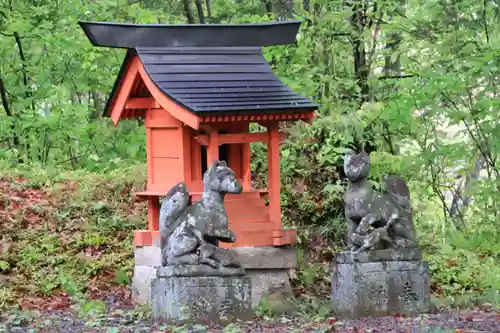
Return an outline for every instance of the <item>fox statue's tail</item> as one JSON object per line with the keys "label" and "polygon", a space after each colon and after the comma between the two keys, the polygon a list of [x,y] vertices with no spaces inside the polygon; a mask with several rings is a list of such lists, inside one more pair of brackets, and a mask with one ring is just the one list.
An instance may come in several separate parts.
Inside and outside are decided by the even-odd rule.
{"label": "fox statue's tail", "polygon": [[166,247],[166,243],[168,238],[175,228],[177,219],[191,203],[190,195],[184,182],[180,182],[173,187],[166,195],[161,205],[159,217],[159,227],[161,236],[160,241],[160,246],[162,250]]}
{"label": "fox statue's tail", "polygon": [[391,196],[394,201],[400,208],[400,214],[408,218],[411,218],[412,212],[412,208],[410,194],[407,184],[404,179],[399,176],[395,175],[392,175],[384,177],[385,186],[385,190],[387,194]]}

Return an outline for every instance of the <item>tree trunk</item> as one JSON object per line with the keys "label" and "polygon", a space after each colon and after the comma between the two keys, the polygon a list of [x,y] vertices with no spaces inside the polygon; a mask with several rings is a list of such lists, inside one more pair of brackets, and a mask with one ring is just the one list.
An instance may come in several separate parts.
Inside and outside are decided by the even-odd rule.
{"label": "tree trunk", "polygon": [[190,0],[183,0],[183,2],[185,14],[189,24],[193,24],[195,23],[193,14],[191,8],[190,4]]}
{"label": "tree trunk", "polygon": [[366,19],[366,13],[363,0],[362,2],[353,2],[351,5],[352,10],[351,25],[354,31],[354,34],[352,39],[355,77],[357,83],[360,88],[360,98],[361,104],[369,100],[370,90],[368,83],[369,70],[367,67],[367,57],[363,40],[362,39],[362,35],[365,30],[367,24]]}
{"label": "tree trunk", "polygon": [[273,13],[273,9],[272,2],[271,0],[263,0],[263,2],[266,8],[266,12],[269,14],[272,14]]}
{"label": "tree trunk", "polygon": [[12,113],[11,113],[9,104],[8,103],[6,91],[2,78],[0,78],[0,95],[1,101],[7,116],[10,117],[12,117]]}
{"label": "tree trunk", "polygon": [[392,55],[397,53],[397,50],[402,40],[402,38],[399,33],[393,33],[388,36],[389,40],[385,47],[385,48],[391,52],[385,57],[384,74],[386,76],[401,76],[402,73],[401,69],[400,58],[400,53],[392,60]]}
{"label": "tree trunk", "polygon": [[[3,107],[7,116],[13,118],[13,115],[8,102],[6,89],[2,78],[0,76],[0,97],[2,104]],[[12,142],[14,146],[15,147],[19,147],[20,143],[20,140],[18,136],[15,132],[15,125],[13,120],[10,127],[11,127],[12,132]],[[18,161],[22,164],[23,160],[21,157]]]}
{"label": "tree trunk", "polygon": [[281,20],[286,20],[292,18],[293,18],[293,0],[279,0],[278,5],[279,5],[278,12],[278,19]]}
{"label": "tree trunk", "polygon": [[[363,33],[368,26],[366,10],[366,4],[364,0],[360,1],[346,2],[353,12],[350,19],[350,24],[354,31],[351,37],[352,40],[355,80],[359,88],[358,101],[360,107],[366,102],[371,99],[370,92],[371,94],[370,87],[368,83],[369,72],[368,61],[368,56],[365,49],[365,45],[362,39]],[[376,151],[375,140],[373,133],[368,129],[365,133],[366,141],[362,142],[357,140],[353,143],[358,151],[364,151],[368,153]]]}
{"label": "tree trunk", "polygon": [[205,24],[205,20],[203,8],[203,0],[195,0],[195,3],[197,8],[199,21],[201,24]]}
{"label": "tree trunk", "polygon": [[465,181],[462,187],[456,190],[453,196],[452,203],[449,212],[450,217],[452,218],[455,226],[458,230],[462,230],[466,227],[464,215],[471,201],[471,197],[467,195],[467,193],[473,185],[479,178],[481,170],[485,168],[486,164],[485,156],[481,154],[476,160],[473,168],[469,174],[467,174]]}
{"label": "tree trunk", "polygon": [[212,0],[206,0],[206,2],[207,14],[209,21],[212,17],[211,7],[211,3],[210,1]]}

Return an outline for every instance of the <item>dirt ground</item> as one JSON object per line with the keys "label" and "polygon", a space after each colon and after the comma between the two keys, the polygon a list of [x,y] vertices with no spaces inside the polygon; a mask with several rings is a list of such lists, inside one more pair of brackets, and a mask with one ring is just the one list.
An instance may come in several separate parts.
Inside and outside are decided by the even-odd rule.
{"label": "dirt ground", "polygon": [[491,310],[444,310],[433,313],[411,317],[399,316],[376,318],[365,318],[354,320],[344,320],[332,317],[322,321],[310,322],[310,319],[299,316],[284,316],[268,319],[256,317],[253,322],[239,323],[224,327],[205,327],[201,326],[187,327],[161,327],[152,325],[150,319],[146,318],[141,319],[133,307],[116,308],[108,313],[97,317],[83,317],[73,310],[42,311],[30,316],[16,314],[2,314],[0,325],[0,332],[28,332],[47,333],[51,332],[72,333],[80,332],[137,333],[183,332],[188,333],[204,332],[211,333],[244,333],[248,332],[271,333],[283,332],[351,333],[458,333],[500,332],[500,312]]}

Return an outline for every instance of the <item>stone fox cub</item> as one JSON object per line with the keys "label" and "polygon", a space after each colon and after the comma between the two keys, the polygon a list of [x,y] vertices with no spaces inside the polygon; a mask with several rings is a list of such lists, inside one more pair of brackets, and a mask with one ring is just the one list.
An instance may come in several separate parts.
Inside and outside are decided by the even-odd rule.
{"label": "stone fox cub", "polygon": [[[416,240],[411,213],[411,202],[408,188],[403,179],[397,176],[391,176],[385,177],[385,193],[377,193],[367,180],[370,168],[370,156],[364,152],[357,154],[352,152],[344,157],[344,170],[349,182],[344,198],[345,204],[345,213],[348,229],[348,245],[351,250],[358,250],[375,249],[416,247]],[[368,234],[370,227],[376,228],[373,235]]]}

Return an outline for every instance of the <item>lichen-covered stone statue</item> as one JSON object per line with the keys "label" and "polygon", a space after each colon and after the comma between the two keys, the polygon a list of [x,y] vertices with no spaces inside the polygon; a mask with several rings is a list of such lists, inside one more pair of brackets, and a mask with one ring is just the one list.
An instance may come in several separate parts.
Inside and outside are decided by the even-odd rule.
{"label": "lichen-covered stone statue", "polygon": [[194,204],[190,203],[190,197],[185,183],[181,182],[174,186],[166,195],[160,210],[160,225],[162,265],[157,271],[157,278],[152,281],[151,288],[154,321],[161,323],[184,323],[217,324],[226,323],[236,319],[247,320],[252,319],[251,302],[251,282],[241,265],[235,252],[218,247],[218,242],[234,242],[236,238],[234,233],[228,229],[228,220],[224,204],[225,193],[240,194],[243,188],[225,161],[216,161],[205,173],[203,179],[204,189],[201,200]]}
{"label": "lichen-covered stone statue", "polygon": [[416,247],[416,239],[413,225],[410,196],[408,188],[404,180],[398,176],[391,176],[385,177],[385,193],[379,193],[373,190],[371,185],[367,180],[370,168],[370,156],[364,152],[357,154],[352,152],[344,157],[344,171],[349,181],[345,196],[345,213],[348,229],[348,245],[351,251],[364,251],[374,249],[399,248],[411,248]]}
{"label": "lichen-covered stone statue", "polygon": [[409,190],[404,180],[398,176],[386,176],[383,192],[374,191],[367,179],[370,168],[370,156],[364,152],[357,154],[352,152],[344,157],[344,170],[348,180],[348,186],[345,195],[345,214],[348,230],[348,251],[338,253],[334,259],[332,273],[332,303],[335,314],[344,317],[385,316],[397,313],[404,314],[428,311],[430,298],[429,285],[428,264],[422,260],[421,252],[418,248],[413,224]]}
{"label": "lichen-covered stone statue", "polygon": [[234,172],[223,162],[216,162],[208,169],[203,178],[204,190],[201,200],[193,205],[190,201],[186,185],[182,182],[174,186],[167,194],[163,202],[160,213],[160,225],[162,260],[163,266],[196,265],[208,265],[223,272],[225,267],[241,268],[235,253],[218,247],[218,242],[235,242],[235,235],[228,227],[228,220],[224,206],[224,197],[226,193],[240,194],[243,188],[235,177]]}

